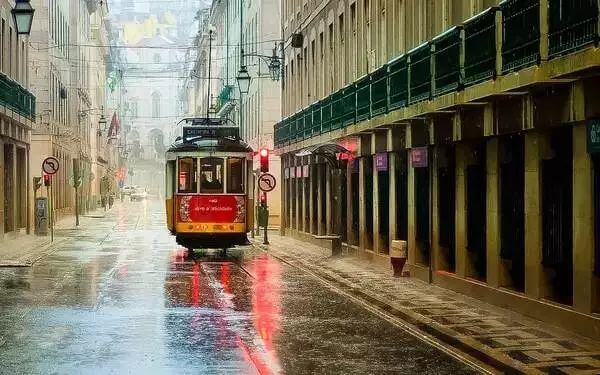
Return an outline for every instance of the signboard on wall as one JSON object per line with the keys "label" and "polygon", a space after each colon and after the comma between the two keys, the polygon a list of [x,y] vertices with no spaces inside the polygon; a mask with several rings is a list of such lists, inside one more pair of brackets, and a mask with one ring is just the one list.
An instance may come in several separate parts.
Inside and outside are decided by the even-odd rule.
{"label": "signboard on wall", "polygon": [[410,153],[411,157],[411,164],[413,168],[424,168],[428,167],[428,148],[426,147],[416,147],[418,148],[413,148]]}
{"label": "signboard on wall", "polygon": [[600,154],[600,118],[596,119],[591,119],[587,121],[587,147],[588,153],[593,154]]}
{"label": "signboard on wall", "polygon": [[389,171],[388,170],[388,154],[386,153],[377,153],[375,156],[375,165],[376,171],[381,172]]}

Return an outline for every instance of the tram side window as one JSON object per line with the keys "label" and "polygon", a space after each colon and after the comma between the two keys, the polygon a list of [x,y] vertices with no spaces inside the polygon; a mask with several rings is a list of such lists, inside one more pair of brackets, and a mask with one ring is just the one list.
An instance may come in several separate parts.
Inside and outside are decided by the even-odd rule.
{"label": "tram side window", "polygon": [[224,161],[220,158],[200,158],[201,168],[201,180],[200,187],[201,193],[210,194],[223,193],[223,173]]}
{"label": "tram side window", "polygon": [[179,174],[178,193],[197,193],[197,159],[193,158],[180,158],[179,161]]}
{"label": "tram side window", "polygon": [[239,158],[229,158],[227,161],[227,192],[235,194],[244,194],[244,167],[245,159]]}

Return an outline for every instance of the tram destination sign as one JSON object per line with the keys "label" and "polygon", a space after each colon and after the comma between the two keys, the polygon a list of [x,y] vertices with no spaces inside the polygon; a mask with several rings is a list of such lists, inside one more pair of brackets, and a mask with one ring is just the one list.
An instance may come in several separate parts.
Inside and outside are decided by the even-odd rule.
{"label": "tram destination sign", "polygon": [[239,138],[238,128],[231,126],[187,126],[183,128],[183,137],[184,142],[196,138],[224,138],[228,137],[233,138]]}
{"label": "tram destination sign", "polygon": [[587,121],[587,147],[588,153],[593,154],[600,154],[600,117],[595,119],[591,119]]}

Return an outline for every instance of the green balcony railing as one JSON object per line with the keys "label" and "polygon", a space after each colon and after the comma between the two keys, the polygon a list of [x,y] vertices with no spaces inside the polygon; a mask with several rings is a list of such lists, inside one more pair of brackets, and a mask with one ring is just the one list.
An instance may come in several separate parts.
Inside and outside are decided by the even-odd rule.
{"label": "green balcony railing", "polygon": [[388,104],[388,83],[387,79],[388,77],[387,64],[374,71],[371,75],[371,117],[373,117],[387,112]]}
{"label": "green balcony railing", "polygon": [[466,86],[475,84],[489,79],[495,77],[496,73],[496,15],[499,8],[491,8],[486,11],[466,21],[463,26],[464,32],[464,85]]}
{"label": "green balcony railing", "polygon": [[0,104],[4,105],[23,116],[31,120],[35,120],[35,104],[36,106],[35,96],[24,88],[17,82],[11,79],[0,72]]}
{"label": "green balcony railing", "polygon": [[359,79],[355,84],[356,88],[356,121],[362,121],[368,119],[370,115],[371,98],[370,94],[371,76],[367,75]]}
{"label": "green balcony railing", "polygon": [[389,95],[388,104],[389,110],[405,107],[408,101],[408,69],[407,56],[403,55],[391,61],[388,65],[388,77]]}
{"label": "green balcony railing", "polygon": [[549,0],[549,53],[550,57],[558,56],[570,53],[585,46],[598,41],[598,16],[599,12],[597,0],[574,0],[570,1],[558,0]]}
{"label": "green balcony railing", "polygon": [[356,88],[355,84],[352,84],[343,89],[343,109],[342,126],[346,127],[356,122]]}
{"label": "green balcony railing", "polygon": [[503,32],[502,57],[502,72],[505,73],[533,65],[538,64],[540,60],[540,5],[539,0],[505,0],[499,5],[502,12]]}
{"label": "green balcony railing", "polygon": [[409,104],[413,104],[417,102],[428,100],[431,98],[431,50],[431,46],[429,42],[427,42],[414,49],[408,53],[409,69]]}
{"label": "green balcony railing", "polygon": [[[390,112],[433,97],[456,91],[483,81],[496,78],[498,61],[497,56],[502,54],[502,68],[500,73],[507,73],[538,63],[540,59],[540,0],[505,0],[497,7],[491,8],[465,21],[463,25],[455,27],[403,55],[397,57],[373,72],[289,117],[275,125],[275,146],[281,147]],[[549,0],[549,51],[551,57],[569,53],[598,40],[598,9],[597,0],[575,0],[569,1]],[[497,41],[497,21],[500,11],[501,15],[503,36],[502,41]]]}
{"label": "green balcony railing", "polygon": [[433,52],[433,59],[435,63],[434,76],[435,87],[433,95],[438,96],[449,92],[458,90],[462,84],[461,58],[462,42],[462,26],[456,26],[443,33],[432,40]]}

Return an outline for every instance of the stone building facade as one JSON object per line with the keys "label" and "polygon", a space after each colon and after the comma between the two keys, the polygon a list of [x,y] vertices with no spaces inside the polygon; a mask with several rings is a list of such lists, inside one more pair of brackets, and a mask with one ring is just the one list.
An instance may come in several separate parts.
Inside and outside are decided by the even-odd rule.
{"label": "stone building facade", "polygon": [[27,68],[29,61],[28,36],[17,35],[11,12],[14,3],[4,0],[0,2],[0,247],[4,238],[12,238],[31,229],[31,219],[32,207],[29,200],[32,184],[29,177],[29,161],[31,137],[31,130],[35,120],[35,96],[28,90],[29,84],[29,73]]}
{"label": "stone building facade", "polygon": [[290,0],[282,2],[286,77],[283,93],[283,118],[275,127],[275,146],[282,159],[284,233],[316,241],[319,235],[339,235],[348,250],[388,265],[391,240],[403,240],[408,242],[408,268],[413,276],[596,338],[600,337],[600,183],[598,96],[600,54],[597,47],[599,34],[598,1],[568,2],[549,0],[470,1],[462,0]]}

